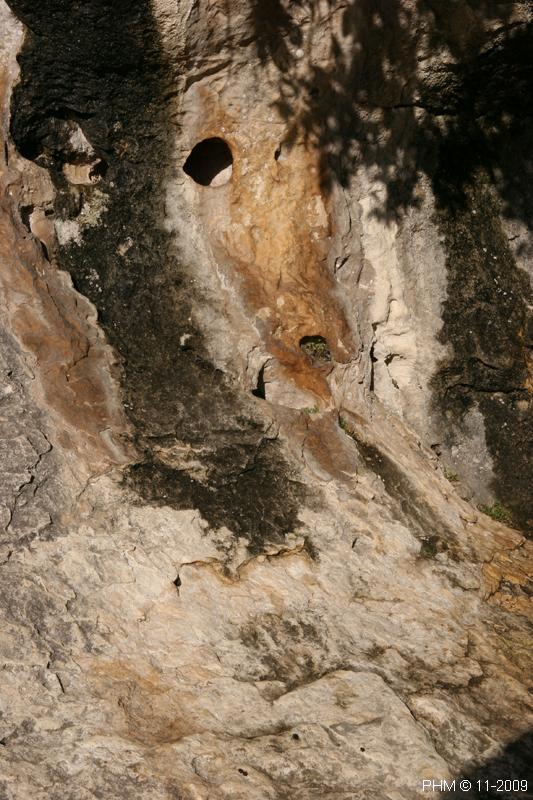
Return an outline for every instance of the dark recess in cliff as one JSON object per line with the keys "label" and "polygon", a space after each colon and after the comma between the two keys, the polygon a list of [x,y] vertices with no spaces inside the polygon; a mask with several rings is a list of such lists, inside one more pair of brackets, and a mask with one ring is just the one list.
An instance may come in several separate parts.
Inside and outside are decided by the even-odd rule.
{"label": "dark recess in cliff", "polygon": [[[144,499],[181,508],[198,507],[212,527],[224,526],[249,539],[254,550],[260,551],[264,539],[275,540],[298,527],[297,512],[304,490],[294,479],[277,440],[268,439],[253,400],[232,387],[224,374],[210,362],[201,334],[191,322],[193,304],[203,302],[173,247],[171,237],[163,230],[165,185],[171,177],[170,159],[174,133],[170,104],[176,78],[172,65],[165,59],[148,3],[143,0],[68,2],[57,0],[9,0],[12,10],[28,29],[19,61],[22,75],[12,100],[12,135],[21,154],[49,169],[57,189],[56,215],[64,219],[75,219],[95,188],[72,191],[61,170],[69,156],[71,124],[78,123],[107,168],[97,188],[109,197],[101,224],[84,230],[83,245],[62,246],[56,255],[59,267],[70,272],[76,287],[96,305],[102,326],[122,359],[124,401],[135,430],[135,442],[144,458],[126,472],[126,480]],[[205,469],[202,478],[165,461],[162,452],[176,446],[193,453]],[[186,347],[179,339],[188,333]]]}

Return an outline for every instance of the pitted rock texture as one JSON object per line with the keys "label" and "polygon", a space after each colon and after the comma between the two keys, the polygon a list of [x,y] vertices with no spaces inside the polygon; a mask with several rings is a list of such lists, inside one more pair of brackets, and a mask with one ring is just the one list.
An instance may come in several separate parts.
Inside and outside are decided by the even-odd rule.
{"label": "pitted rock texture", "polygon": [[310,0],[137,2],[0,0],[1,177],[0,182],[0,574],[1,590],[0,795],[1,800],[171,800],[409,800],[425,797],[422,780],[519,778],[532,783],[531,760],[531,502],[530,233],[532,11],[529,3],[461,0],[446,10],[434,0]]}

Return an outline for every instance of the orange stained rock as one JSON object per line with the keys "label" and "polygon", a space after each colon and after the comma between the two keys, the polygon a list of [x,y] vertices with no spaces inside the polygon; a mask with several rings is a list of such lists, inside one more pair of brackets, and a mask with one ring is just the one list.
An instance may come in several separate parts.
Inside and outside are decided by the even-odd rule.
{"label": "orange stained rock", "polygon": [[89,302],[75,291],[66,275],[57,271],[44,257],[39,244],[26,230],[18,218],[18,195],[21,190],[21,175],[2,162],[0,166],[0,278],[4,310],[10,317],[11,327],[21,346],[32,358],[31,364],[35,375],[34,390],[52,413],[57,429],[53,443],[78,452],[89,469],[104,467],[127,461],[126,449],[119,435],[126,432],[126,425],[118,395],[118,388],[113,378],[111,350],[98,330],[93,310]]}
{"label": "orange stained rock", "polygon": [[528,589],[533,573],[533,544],[525,539],[520,546],[513,549],[509,552],[499,550],[495,552],[490,562],[483,565],[483,576],[485,584],[485,593],[492,602],[504,607],[508,610],[528,617],[533,619],[533,599],[525,594],[515,595],[512,591],[503,591],[504,586]]}
{"label": "orange stained rock", "polygon": [[118,724],[123,735],[133,740],[153,745],[177,742],[185,736],[200,732],[204,729],[200,714],[188,710],[195,705],[196,693],[185,685],[178,686],[160,671],[146,664],[132,666],[127,660],[87,660],[84,665],[92,690],[97,697],[103,698],[119,718]]}
{"label": "orange stained rock", "polygon": [[319,182],[318,153],[301,139],[288,146],[274,138],[279,128],[275,125],[245,128],[242,117],[226,114],[204,88],[200,94],[207,112],[201,128],[196,133],[196,141],[222,135],[233,151],[233,174],[230,183],[219,187],[199,187],[201,212],[215,257],[233,280],[251,313],[267,347],[297,384],[325,399],[330,396],[326,378],[329,369],[312,365],[299,348],[302,337],[318,335],[326,338],[334,361],[347,362],[353,351],[349,328],[327,264],[331,232],[331,223]]}

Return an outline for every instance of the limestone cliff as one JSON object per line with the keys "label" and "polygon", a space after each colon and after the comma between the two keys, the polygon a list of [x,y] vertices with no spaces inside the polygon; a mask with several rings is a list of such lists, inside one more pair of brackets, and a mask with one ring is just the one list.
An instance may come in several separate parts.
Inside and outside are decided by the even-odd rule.
{"label": "limestone cliff", "polygon": [[523,779],[533,793],[531,654],[531,407],[533,9],[530,2],[486,0],[114,0],[0,0],[0,566],[1,592],[0,800],[314,800],[400,800],[431,796],[422,781],[466,777],[473,787],[447,797],[528,797],[521,788],[482,794],[477,780]]}

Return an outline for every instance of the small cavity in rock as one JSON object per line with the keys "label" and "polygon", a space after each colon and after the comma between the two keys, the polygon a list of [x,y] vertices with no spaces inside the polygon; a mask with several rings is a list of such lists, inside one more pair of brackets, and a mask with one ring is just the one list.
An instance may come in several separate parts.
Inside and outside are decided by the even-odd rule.
{"label": "small cavity in rock", "polygon": [[230,148],[224,140],[218,137],[213,137],[202,141],[195,145],[184,164],[183,168],[185,173],[197,183],[203,186],[220,186],[228,183],[232,175],[233,156]]}
{"label": "small cavity in rock", "polygon": [[92,181],[96,182],[105,177],[107,172],[108,166],[107,162],[103,159],[99,159],[92,165],[89,172],[89,176]]}
{"label": "small cavity in rock", "polygon": [[252,395],[253,395],[261,399],[266,399],[265,389],[264,370],[264,365],[260,370],[258,374],[257,381],[256,389],[252,389]]}
{"label": "small cavity in rock", "polygon": [[305,354],[306,354],[313,364],[317,365],[331,361],[331,353],[327,342],[325,338],[319,335],[304,336],[300,341],[300,347]]}

